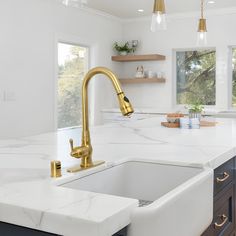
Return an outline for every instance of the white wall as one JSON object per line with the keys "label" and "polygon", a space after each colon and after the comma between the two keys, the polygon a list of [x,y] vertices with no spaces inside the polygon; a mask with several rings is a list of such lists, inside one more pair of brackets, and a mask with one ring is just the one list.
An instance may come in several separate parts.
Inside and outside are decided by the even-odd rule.
{"label": "white wall", "polygon": [[[180,15],[170,16],[168,19],[168,30],[163,32],[151,33],[150,30],[150,19],[135,20],[126,22],[124,25],[124,40],[138,39],[140,42],[139,50],[136,52],[145,54],[150,53],[158,53],[166,55],[167,59],[165,62],[126,63],[121,76],[134,75],[136,66],[143,64],[146,69],[151,69],[155,71],[164,71],[166,75],[167,80],[166,84],[160,84],[126,85],[125,89],[134,106],[140,108],[155,108],[158,110],[167,110],[171,109],[175,106],[174,102],[175,98],[174,90],[175,80],[173,70],[173,49],[179,49],[196,48],[196,33],[198,21],[196,14],[184,14]],[[207,17],[208,29],[208,47],[215,47],[217,52],[217,73],[216,78],[217,88],[217,95],[216,99],[217,104],[216,109],[228,109],[228,96],[231,91],[229,89],[229,82],[228,67],[227,69],[229,59],[228,46],[232,45],[236,45],[236,31],[233,29],[236,21],[236,13],[226,15],[222,13],[214,12],[210,12]]]}
{"label": "white wall", "polygon": [[[73,42],[81,42],[91,47],[91,67],[98,66],[106,66],[111,68],[116,71],[119,69],[119,65],[112,63],[110,59],[112,52],[111,46],[113,42],[122,38],[122,25],[118,20],[93,14],[88,12],[73,8],[67,8],[54,0],[9,0],[5,1],[0,1],[0,103],[0,138],[24,136],[55,130],[55,119],[56,61],[56,47],[57,39],[62,39]],[[95,123],[99,122],[100,106],[111,106],[111,100],[105,99],[104,93],[99,92],[108,86],[105,82],[98,80],[96,83],[95,95],[92,109],[92,113],[96,113],[96,118]],[[8,99],[4,98],[7,92]]]}
{"label": "white wall", "polygon": [[[136,66],[142,63],[133,63],[122,65],[122,63],[111,62],[110,57],[113,53],[112,46],[114,41],[137,39],[141,42],[138,53],[160,53],[167,56],[167,61],[161,62],[143,63],[147,69],[163,70],[166,74],[167,84],[143,85],[126,85],[124,89],[135,107],[148,107],[160,109],[170,109],[173,105],[173,90],[174,80],[172,71],[173,67],[172,61],[173,49],[195,47],[197,22],[197,17],[170,17],[168,21],[168,31],[154,34],[150,32],[150,19],[122,22],[115,18],[97,15],[92,12],[84,11],[74,8],[67,8],[55,0],[9,0],[0,2],[0,133],[0,138],[25,136],[55,130],[56,112],[55,100],[56,94],[56,45],[58,39],[74,43],[81,43],[91,47],[91,58],[90,67],[99,66],[106,66],[123,76],[134,74]],[[227,49],[229,45],[236,45],[236,32],[233,25],[236,20],[236,13],[226,15],[212,15],[208,17],[208,35],[209,47],[216,47],[217,53],[217,107],[221,109],[227,109],[228,85],[227,65],[228,55]],[[94,116],[93,123],[100,124],[100,112],[101,108],[117,107],[110,83],[102,79],[97,79],[94,84],[91,112]]]}

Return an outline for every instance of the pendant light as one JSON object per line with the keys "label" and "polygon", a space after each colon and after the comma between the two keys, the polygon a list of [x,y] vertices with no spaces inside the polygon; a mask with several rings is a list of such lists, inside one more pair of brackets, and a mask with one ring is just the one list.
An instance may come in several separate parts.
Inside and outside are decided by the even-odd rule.
{"label": "pendant light", "polygon": [[164,0],[154,0],[154,5],[152,17],[151,26],[151,31],[154,32],[158,31],[159,30],[166,30],[167,26],[166,25],[166,17],[165,4]]}
{"label": "pendant light", "polygon": [[204,0],[201,0],[201,18],[199,20],[198,30],[197,37],[197,45],[200,46],[205,46],[207,43],[207,32],[206,19],[204,17]]}

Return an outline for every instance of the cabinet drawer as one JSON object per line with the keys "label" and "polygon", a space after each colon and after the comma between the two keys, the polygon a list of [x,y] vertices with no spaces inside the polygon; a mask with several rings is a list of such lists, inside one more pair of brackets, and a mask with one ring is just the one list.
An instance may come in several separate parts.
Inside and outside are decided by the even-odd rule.
{"label": "cabinet drawer", "polygon": [[214,203],[214,209],[213,222],[211,226],[212,229],[214,233],[212,234],[217,236],[226,235],[230,235],[230,234],[234,229],[234,200],[233,202],[234,196],[234,186],[235,185],[231,184],[225,188],[225,190],[220,193],[221,197]]}
{"label": "cabinet drawer", "polygon": [[223,166],[218,167],[214,172],[214,195],[215,195],[221,191],[225,186],[231,182],[232,182],[234,173],[234,160],[232,159],[230,160],[222,165]]}
{"label": "cabinet drawer", "polygon": [[234,232],[234,206],[235,204],[233,198],[234,200],[234,185],[235,184],[231,183],[222,191],[217,195],[220,195],[218,199],[214,203],[214,207],[213,220],[211,224],[208,228],[202,235],[203,236],[233,236],[232,232]]}

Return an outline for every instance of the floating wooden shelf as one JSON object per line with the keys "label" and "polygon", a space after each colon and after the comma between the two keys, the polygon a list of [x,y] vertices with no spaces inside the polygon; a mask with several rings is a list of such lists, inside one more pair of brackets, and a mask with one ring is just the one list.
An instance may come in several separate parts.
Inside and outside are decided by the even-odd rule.
{"label": "floating wooden shelf", "polygon": [[146,55],[134,55],[118,56],[112,56],[112,61],[123,62],[141,61],[157,61],[164,60],[167,58],[163,55],[155,54],[150,54]]}
{"label": "floating wooden shelf", "polygon": [[135,84],[142,83],[165,83],[166,81],[166,79],[164,78],[121,78],[119,79],[122,84],[133,84],[137,83]]}

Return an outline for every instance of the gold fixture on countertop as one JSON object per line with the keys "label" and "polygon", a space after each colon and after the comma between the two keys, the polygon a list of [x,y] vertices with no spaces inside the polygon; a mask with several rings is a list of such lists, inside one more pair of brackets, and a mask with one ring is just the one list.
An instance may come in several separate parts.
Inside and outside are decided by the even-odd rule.
{"label": "gold fixture on countertop", "polygon": [[56,178],[61,177],[61,162],[59,161],[54,160],[52,161],[51,162],[51,177]]}
{"label": "gold fixture on countertop", "polygon": [[88,112],[88,86],[90,79],[94,76],[98,74],[102,74],[107,76],[111,81],[116,91],[118,98],[121,112],[124,116],[128,116],[133,113],[133,109],[130,103],[128,98],[124,94],[121,88],[119,81],[112,71],[106,68],[102,67],[96,67],[98,68],[91,69],[86,75],[83,81],[82,90],[82,145],[78,147],[74,147],[73,141],[74,140],[70,139],[71,152],[70,155],[75,158],[81,158],[81,162],[80,166],[75,166],[68,169],[67,171],[71,173],[90,168],[100,165],[104,163],[104,161],[100,161],[94,162],[92,160],[92,148],[89,129]]}

